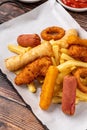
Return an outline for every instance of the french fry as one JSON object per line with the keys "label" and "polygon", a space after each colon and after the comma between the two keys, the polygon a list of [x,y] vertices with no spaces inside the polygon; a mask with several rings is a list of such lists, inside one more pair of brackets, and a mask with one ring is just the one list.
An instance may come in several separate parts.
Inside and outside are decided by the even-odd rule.
{"label": "french fry", "polygon": [[50,66],[48,69],[44,82],[42,86],[42,88],[40,96],[40,100],[39,105],[41,109],[46,110],[48,109],[52,101],[53,93],[54,93],[54,89],[56,81],[56,80],[58,73],[58,69],[54,66]]}
{"label": "french fry", "polygon": [[73,58],[67,54],[63,53],[62,53],[60,58],[64,60],[74,60],[74,58]]}
{"label": "french fry", "polygon": [[62,98],[58,96],[56,96],[52,98],[52,103],[56,104],[61,103],[62,103]]}
{"label": "french fry", "polygon": [[27,86],[30,92],[35,93],[37,89],[34,83],[34,82],[29,83],[31,84],[27,84]]}
{"label": "french fry", "polygon": [[58,96],[59,92],[60,94],[62,90],[62,84],[58,84],[56,83],[54,88],[54,92],[53,97],[56,96]]}
{"label": "french fry", "polygon": [[56,63],[57,66],[59,64],[60,52],[60,47],[58,45],[54,45],[52,46],[55,59]]}
{"label": "french fry", "polygon": [[61,64],[65,62],[65,60],[60,58],[60,62],[59,60],[60,64]]}
{"label": "french fry", "polygon": [[78,97],[76,97],[75,104],[77,105],[80,101]]}
{"label": "french fry", "polygon": [[[52,99],[52,103],[57,104],[61,104],[62,102],[62,97],[58,96],[54,96]],[[78,104],[80,99],[78,98],[76,98],[75,103],[76,104]]]}
{"label": "french fry", "polygon": [[64,76],[68,75],[71,71],[71,69],[68,69],[64,71],[59,73],[57,77],[56,82],[57,84],[61,84],[63,81]]}
{"label": "french fry", "polygon": [[57,66],[57,67],[60,72],[65,71],[68,69],[74,67],[72,66],[83,67],[87,67],[87,62],[85,62],[74,60],[70,60],[65,62],[64,63]]}
{"label": "french fry", "polygon": [[56,65],[56,61],[54,57],[51,57],[52,62],[55,67]]}
{"label": "french fry", "polygon": [[68,54],[68,49],[64,48],[60,48],[60,52],[63,53]]}
{"label": "french fry", "polygon": [[78,89],[76,89],[76,95],[80,101],[86,101],[87,103],[87,93],[84,93]]}
{"label": "french fry", "polygon": [[19,45],[16,45],[10,44],[9,43],[8,48],[11,52],[13,52],[17,54],[22,54],[30,50],[32,48],[30,47],[23,47]]}

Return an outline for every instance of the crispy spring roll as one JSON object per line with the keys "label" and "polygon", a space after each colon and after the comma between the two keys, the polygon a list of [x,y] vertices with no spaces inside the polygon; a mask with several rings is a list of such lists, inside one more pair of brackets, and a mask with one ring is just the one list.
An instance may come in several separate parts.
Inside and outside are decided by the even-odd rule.
{"label": "crispy spring roll", "polygon": [[68,75],[64,77],[63,86],[62,102],[62,110],[65,114],[72,115],[74,114],[75,110],[75,106],[76,92],[77,82],[75,77],[73,76]]}
{"label": "crispy spring roll", "polygon": [[9,59],[5,59],[5,63],[6,67],[9,71],[15,71],[23,67],[27,64],[31,62],[40,57],[47,56],[53,56],[53,53],[52,48],[50,43],[46,43],[39,45],[35,47],[29,51],[23,54],[22,54],[8,58]]}

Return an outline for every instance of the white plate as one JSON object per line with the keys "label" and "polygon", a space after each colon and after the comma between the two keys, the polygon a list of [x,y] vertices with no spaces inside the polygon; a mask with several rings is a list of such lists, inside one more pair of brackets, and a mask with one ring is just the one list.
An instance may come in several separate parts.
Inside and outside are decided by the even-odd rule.
{"label": "white plate", "polygon": [[40,0],[18,0],[21,2],[28,3],[32,3],[42,1]]}
{"label": "white plate", "polygon": [[82,12],[87,11],[87,8],[75,8],[65,5],[61,0],[57,0],[62,6],[71,11],[78,12]]}
{"label": "white plate", "polygon": [[[38,87],[37,92],[36,94],[31,94],[33,93],[29,92],[28,88],[24,86],[20,87],[21,86],[18,87],[14,82],[15,74],[8,71],[5,66],[4,61],[7,58],[13,55],[15,55],[9,51],[7,47],[9,43],[16,44],[16,39],[18,35],[26,33],[36,33],[40,34],[41,31],[45,28],[49,26],[59,26],[67,30],[71,28],[76,28],[79,33],[80,36],[84,38],[87,38],[87,32],[81,28],[79,24],[73,19],[61,5],[56,2],[53,3],[54,0],[48,0],[47,2],[39,6],[31,11],[20,16],[5,23],[0,25],[0,68],[3,72],[3,73],[7,75],[8,78],[14,86],[14,88],[15,88],[26,103],[31,106],[33,112],[40,121],[45,125],[46,125],[49,130],[87,130],[87,103],[80,103],[76,106],[76,110],[74,115],[72,116],[68,116],[63,113],[61,109],[61,104],[52,104],[49,109],[50,110],[45,111],[41,110],[39,106],[39,102],[40,92],[41,87]],[[49,2],[51,1],[52,3]]]}

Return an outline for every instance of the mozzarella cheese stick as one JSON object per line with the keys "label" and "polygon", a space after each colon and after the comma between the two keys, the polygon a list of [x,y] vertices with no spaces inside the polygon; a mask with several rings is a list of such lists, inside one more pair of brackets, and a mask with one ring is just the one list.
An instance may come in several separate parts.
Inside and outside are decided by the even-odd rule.
{"label": "mozzarella cheese stick", "polygon": [[5,59],[5,63],[6,67],[9,71],[15,71],[23,67],[27,64],[31,62],[40,57],[46,56],[50,56],[48,57],[53,56],[53,53],[51,44],[48,42],[49,43],[45,43],[37,46],[33,48],[27,52],[26,52],[23,54],[18,55]]}

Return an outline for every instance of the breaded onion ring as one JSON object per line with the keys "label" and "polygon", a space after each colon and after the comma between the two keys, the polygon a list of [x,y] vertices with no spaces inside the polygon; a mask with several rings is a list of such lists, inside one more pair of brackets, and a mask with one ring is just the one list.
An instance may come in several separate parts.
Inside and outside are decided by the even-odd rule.
{"label": "breaded onion ring", "polygon": [[48,41],[52,39],[57,40],[63,37],[65,33],[65,30],[63,28],[55,26],[51,26],[53,27],[49,27],[45,29],[41,32],[41,35],[42,39]]}
{"label": "breaded onion ring", "polygon": [[87,77],[87,68],[78,68],[74,74],[77,80],[78,86],[78,87],[82,92],[87,93],[87,85],[86,85],[82,82],[81,78],[83,78],[83,79]]}

